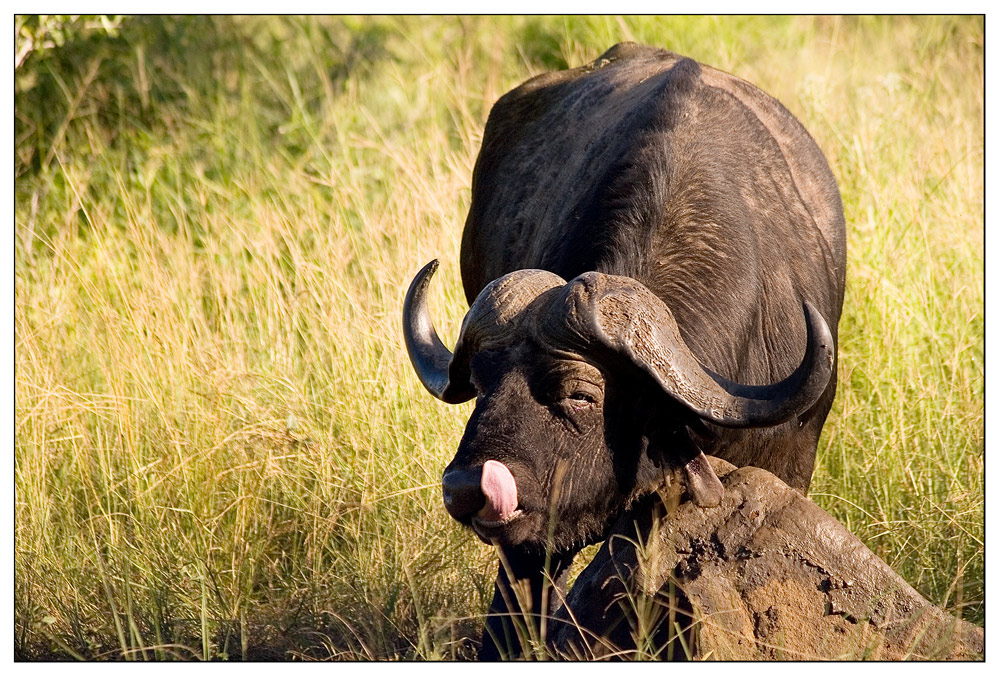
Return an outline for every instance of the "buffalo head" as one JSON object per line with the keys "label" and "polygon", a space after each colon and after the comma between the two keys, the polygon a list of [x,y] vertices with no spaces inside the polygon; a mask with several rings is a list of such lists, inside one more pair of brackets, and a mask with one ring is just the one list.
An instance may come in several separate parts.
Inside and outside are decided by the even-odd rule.
{"label": "buffalo head", "polygon": [[778,425],[811,408],[827,387],[834,364],[834,341],[822,316],[806,302],[807,344],[802,362],[786,379],[770,386],[738,385],[701,365],[684,342],[669,307],[635,279],[592,271],[568,281],[544,270],[518,270],[493,281],[481,291],[464,319],[454,354],[441,343],[426,308],[426,290],[438,264],[433,260],[414,277],[404,303],[404,334],[411,361],[422,383],[436,397],[451,404],[477,399],[458,452],[443,474],[444,502],[450,514],[487,541],[520,548],[568,551],[600,539],[629,502],[654,488],[667,474],[680,469],[690,496],[699,505],[716,505],[723,490],[698,446],[712,434],[705,423],[734,428]]}

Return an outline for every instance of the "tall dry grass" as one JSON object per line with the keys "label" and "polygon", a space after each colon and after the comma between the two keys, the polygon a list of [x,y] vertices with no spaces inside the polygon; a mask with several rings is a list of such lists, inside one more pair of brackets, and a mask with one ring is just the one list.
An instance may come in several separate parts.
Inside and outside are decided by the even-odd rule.
{"label": "tall dry grass", "polygon": [[983,623],[983,22],[981,18],[262,18],[147,18],[123,21],[117,35],[97,35],[26,62],[16,73],[15,226],[15,652],[22,658],[449,658],[470,656],[492,591],[495,555],[450,521],[440,504],[438,480],[460,437],[470,406],[449,407],[425,395],[407,363],[398,325],[402,294],[414,270],[433,257],[443,261],[430,304],[444,336],[454,337],[465,309],[458,273],[458,246],[483,125],[493,100],[531,74],[586,62],[622,38],[665,46],[751,80],[782,100],[816,136],[840,182],[848,224],[849,258],[838,397],[821,443],[812,496],[934,602]]}

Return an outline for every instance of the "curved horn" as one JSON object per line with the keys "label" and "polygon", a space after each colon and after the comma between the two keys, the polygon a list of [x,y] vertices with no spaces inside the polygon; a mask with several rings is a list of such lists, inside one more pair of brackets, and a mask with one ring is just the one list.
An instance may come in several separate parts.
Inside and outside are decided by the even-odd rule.
{"label": "curved horn", "polygon": [[785,379],[777,383],[760,386],[743,385],[726,379],[701,365],[681,336],[675,320],[668,307],[648,289],[633,279],[591,272],[582,275],[566,286],[577,299],[573,305],[580,316],[589,318],[590,327],[600,342],[627,356],[654,379],[669,394],[706,420],[725,427],[760,427],[780,424],[811,408],[826,389],[833,371],[834,355],[833,341],[829,328],[820,313],[807,301],[804,305],[807,334],[805,354],[799,366]]}
{"label": "curved horn", "polygon": [[747,420],[746,426],[765,426],[779,424],[805,412],[815,404],[826,390],[833,372],[834,358],[834,343],[831,332],[824,318],[810,302],[804,301],[803,306],[806,329],[806,346],[803,358],[797,368],[785,379],[775,384],[760,386],[750,386],[736,383],[704,367],[705,372],[739,403],[741,413],[737,417]]}
{"label": "curved horn", "polygon": [[463,320],[454,355],[444,345],[438,336],[426,306],[426,292],[430,279],[438,268],[438,260],[433,260],[420,270],[411,283],[403,304],[403,325],[406,347],[415,370],[424,387],[437,398],[449,403],[462,403],[474,397],[476,393],[469,380],[469,359],[484,345],[503,345],[512,341],[522,318],[522,311],[544,291],[565,284],[565,280],[551,272],[532,269],[518,270],[494,280],[481,290]]}
{"label": "curved horn", "polygon": [[440,340],[428,311],[426,300],[426,293],[431,278],[440,266],[436,258],[424,266],[412,280],[403,303],[403,330],[405,344],[412,364],[421,382],[428,391],[437,398],[449,403],[460,403],[471,399],[475,394],[470,384],[451,384],[449,376],[449,369],[453,356],[451,352]]}

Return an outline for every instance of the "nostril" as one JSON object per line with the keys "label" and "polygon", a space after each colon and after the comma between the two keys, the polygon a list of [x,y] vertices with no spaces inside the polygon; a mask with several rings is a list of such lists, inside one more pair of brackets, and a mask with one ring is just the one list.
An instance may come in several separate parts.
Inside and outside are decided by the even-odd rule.
{"label": "nostril", "polygon": [[482,467],[466,470],[457,470],[446,473],[442,479],[443,493],[445,506],[450,515],[456,519],[462,521],[477,513],[486,504],[486,498],[481,487]]}

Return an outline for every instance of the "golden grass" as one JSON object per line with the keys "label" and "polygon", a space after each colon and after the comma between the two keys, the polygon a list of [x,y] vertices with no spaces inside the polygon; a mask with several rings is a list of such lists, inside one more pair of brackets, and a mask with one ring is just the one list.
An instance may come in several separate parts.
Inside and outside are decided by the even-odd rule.
{"label": "golden grass", "polygon": [[[489,107],[498,96],[533,73],[590,60],[616,41],[629,38],[666,46],[749,79],[781,99],[815,135],[840,181],[849,228],[848,290],[841,330],[841,387],[821,445],[812,495],[930,599],[983,622],[983,20],[975,18],[387,18],[372,19],[148,19],[124,24],[116,49],[46,62],[57,78],[27,64],[18,72],[15,233],[15,649],[22,658],[55,655],[126,659],[252,657],[449,658],[469,655],[492,591],[495,556],[450,521],[440,505],[438,477],[457,445],[470,405],[448,407],[425,394],[407,364],[399,327],[402,295],[412,274],[431,257],[442,259],[430,306],[445,337],[454,337],[466,307],[458,276],[458,252],[473,165]],[[184,24],[188,37],[157,44],[150,36]],[[181,51],[192,35],[215,47]]]}

